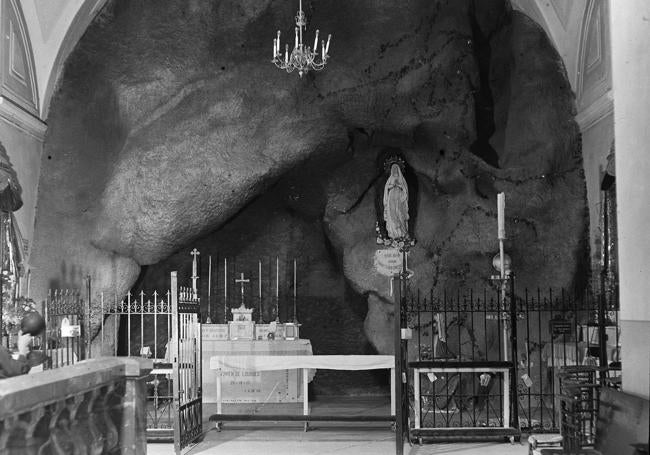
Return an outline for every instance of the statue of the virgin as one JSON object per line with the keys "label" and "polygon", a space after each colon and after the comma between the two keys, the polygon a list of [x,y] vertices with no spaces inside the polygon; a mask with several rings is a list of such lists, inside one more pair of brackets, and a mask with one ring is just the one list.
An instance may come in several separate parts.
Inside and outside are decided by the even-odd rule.
{"label": "statue of the virgin", "polygon": [[409,218],[408,199],[408,187],[398,164],[392,164],[390,174],[385,185],[383,199],[384,212],[383,216],[386,223],[386,228],[389,238],[394,239],[400,239],[408,237],[408,222]]}

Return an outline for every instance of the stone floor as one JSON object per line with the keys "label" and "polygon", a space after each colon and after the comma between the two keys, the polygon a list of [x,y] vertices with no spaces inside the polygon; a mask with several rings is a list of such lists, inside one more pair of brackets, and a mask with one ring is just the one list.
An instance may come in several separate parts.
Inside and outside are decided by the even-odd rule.
{"label": "stone floor", "polygon": [[[188,454],[217,454],[240,455],[258,454],[267,455],[322,455],[326,454],[349,455],[389,455],[395,453],[395,435],[389,424],[377,423],[326,423],[318,422],[311,425],[310,431],[304,433],[302,424],[297,422],[287,423],[259,422],[227,422],[220,433],[214,428],[214,424],[207,421],[209,415],[215,411],[210,404],[204,407],[204,438],[190,450]],[[462,455],[473,454],[526,455],[528,451],[525,437],[522,437],[522,444],[505,442],[451,443],[426,444],[421,446],[405,444],[403,454],[408,455],[447,454]],[[310,403],[312,414],[341,414],[388,413],[388,402],[375,399],[348,399],[340,400],[319,401]],[[148,455],[173,455],[173,444],[150,443],[148,447]],[[277,413],[277,405],[268,405],[264,407],[256,406],[256,411]],[[229,413],[233,412],[232,408],[223,410]]]}

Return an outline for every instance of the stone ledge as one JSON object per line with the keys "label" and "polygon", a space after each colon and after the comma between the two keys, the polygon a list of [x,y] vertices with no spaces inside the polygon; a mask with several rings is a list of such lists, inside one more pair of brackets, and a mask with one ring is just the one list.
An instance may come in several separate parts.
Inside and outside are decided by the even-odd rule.
{"label": "stone ledge", "polygon": [[2,387],[0,391],[0,420],[60,400],[65,397],[77,395],[123,378],[134,377],[140,377],[148,373],[153,367],[153,361],[148,359],[121,357],[103,357],[85,361],[69,366],[6,379],[2,380]]}

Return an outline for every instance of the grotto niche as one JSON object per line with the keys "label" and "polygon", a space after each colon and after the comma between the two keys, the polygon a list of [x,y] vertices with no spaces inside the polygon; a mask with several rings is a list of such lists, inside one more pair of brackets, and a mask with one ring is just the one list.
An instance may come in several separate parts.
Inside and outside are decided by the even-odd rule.
{"label": "grotto niche", "polygon": [[[496,252],[496,193],[507,193],[506,248],[516,270],[518,287],[579,287],[584,281],[588,255],[586,194],[574,99],[561,60],[542,29],[504,0],[413,0],[406,6],[392,0],[304,1],[307,17],[334,34],[326,70],[300,77],[277,70],[267,54],[276,29],[292,22],[295,4],[270,0],[134,2],[115,0],[108,2],[70,55],[50,108],[40,179],[35,239],[32,259],[34,297],[43,299],[49,287],[81,288],[84,276],[91,276],[94,295],[167,288],[170,270],[189,275],[191,248],[200,249],[203,263],[202,302],[206,302],[205,260],[229,257],[253,271],[258,259],[297,258],[301,266],[299,313],[303,337],[312,339],[315,354],[392,353],[392,300],[387,278],[375,272],[372,261],[376,250],[377,190],[385,173],[376,165],[387,148],[398,150],[408,164],[414,199],[410,203],[409,235],[417,240],[409,256],[412,289],[481,289],[491,286],[492,258]],[[385,387],[386,379],[364,373],[351,380],[318,373],[316,387],[324,393],[363,393]],[[99,310],[95,306],[93,321],[97,327]],[[285,306],[279,317],[290,318]]]}

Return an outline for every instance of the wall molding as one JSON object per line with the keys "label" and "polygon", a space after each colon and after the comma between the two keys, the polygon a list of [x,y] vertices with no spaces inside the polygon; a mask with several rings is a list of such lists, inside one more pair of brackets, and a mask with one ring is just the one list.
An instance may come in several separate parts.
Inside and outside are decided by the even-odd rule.
{"label": "wall molding", "polygon": [[614,103],[612,89],[607,91],[588,106],[578,112],[575,119],[583,133],[598,123],[603,119],[614,113]]}
{"label": "wall molding", "polygon": [[27,134],[42,142],[43,142],[47,128],[47,124],[37,117],[26,111],[6,97],[0,95],[0,119]]}
{"label": "wall molding", "polygon": [[21,6],[17,0],[2,0],[2,16],[1,20],[2,38],[0,49],[0,74],[1,78],[0,95],[4,98],[9,99],[26,111],[37,116],[39,112],[39,103],[34,61],[32,48]]}

